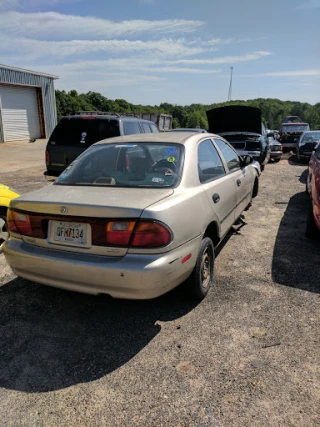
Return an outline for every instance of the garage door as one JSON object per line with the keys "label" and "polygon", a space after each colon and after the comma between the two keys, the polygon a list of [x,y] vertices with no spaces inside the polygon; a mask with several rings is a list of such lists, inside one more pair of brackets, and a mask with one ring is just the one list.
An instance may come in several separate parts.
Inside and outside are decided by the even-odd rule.
{"label": "garage door", "polygon": [[2,120],[3,125],[4,141],[18,140],[40,138],[41,135],[40,128],[37,97],[37,93],[35,88],[27,88],[25,87],[0,85],[0,100]]}

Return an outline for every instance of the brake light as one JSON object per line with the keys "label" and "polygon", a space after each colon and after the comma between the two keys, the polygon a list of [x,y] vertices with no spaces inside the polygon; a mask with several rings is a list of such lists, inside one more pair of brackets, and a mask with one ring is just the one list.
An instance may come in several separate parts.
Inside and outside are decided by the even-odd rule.
{"label": "brake light", "polygon": [[89,116],[84,116],[83,115],[82,120],[95,120],[95,117]]}
{"label": "brake light", "polygon": [[133,229],[134,229],[135,223],[134,221],[119,221],[117,222],[109,222],[107,226],[106,243],[111,245],[128,246],[129,244]]}
{"label": "brake light", "polygon": [[135,229],[131,247],[152,248],[167,246],[171,242],[172,238],[171,234],[169,230],[166,226],[162,224],[157,222],[145,221],[140,221]]}
{"label": "brake light", "polygon": [[169,229],[163,224],[153,221],[139,221],[141,222],[118,220],[120,221],[110,221],[104,226],[101,224],[94,223],[91,225],[92,229],[92,244],[100,246],[134,247],[137,248],[155,248],[168,245],[172,239]]}
{"label": "brake light", "polygon": [[18,233],[25,236],[40,238],[46,238],[43,224],[44,218],[40,216],[34,216],[21,212],[16,211],[9,209],[7,214],[8,226],[9,231],[12,232]]}
{"label": "brake light", "polygon": [[7,212],[7,220],[8,230],[11,232],[19,233],[19,232],[16,225],[14,221],[13,212],[11,209],[8,209]]}
{"label": "brake light", "polygon": [[47,167],[50,163],[50,155],[47,149],[45,152],[45,160]]}

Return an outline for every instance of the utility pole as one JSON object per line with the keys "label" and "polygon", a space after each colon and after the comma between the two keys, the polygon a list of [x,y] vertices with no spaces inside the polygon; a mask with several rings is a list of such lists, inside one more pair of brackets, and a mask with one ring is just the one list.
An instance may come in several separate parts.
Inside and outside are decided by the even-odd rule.
{"label": "utility pole", "polygon": [[233,71],[233,67],[231,67],[230,85],[229,86],[228,101],[229,102],[231,101],[232,93],[232,83]]}

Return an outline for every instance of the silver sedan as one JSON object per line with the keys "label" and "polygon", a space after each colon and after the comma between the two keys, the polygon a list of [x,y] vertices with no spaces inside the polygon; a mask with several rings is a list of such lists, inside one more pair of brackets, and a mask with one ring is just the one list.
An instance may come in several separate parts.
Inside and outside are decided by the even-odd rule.
{"label": "silver sedan", "polygon": [[12,200],[8,214],[9,240],[5,243],[4,252],[7,261],[16,275],[43,284],[76,291],[95,294],[108,294],[117,298],[144,299],[156,297],[183,283],[196,298],[201,299],[206,295],[213,281],[214,263],[214,251],[258,192],[259,166],[249,156],[240,157],[228,142],[221,137],[211,134],[168,133],[133,135],[105,140],[93,145],[73,162],[52,185]]}

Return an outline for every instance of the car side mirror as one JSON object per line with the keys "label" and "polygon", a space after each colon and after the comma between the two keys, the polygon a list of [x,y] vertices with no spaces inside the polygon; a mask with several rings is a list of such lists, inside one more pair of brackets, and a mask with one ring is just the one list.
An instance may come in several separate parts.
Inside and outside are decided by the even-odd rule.
{"label": "car side mirror", "polygon": [[240,164],[241,168],[243,168],[247,166],[252,163],[254,159],[249,155],[245,155],[240,158]]}

